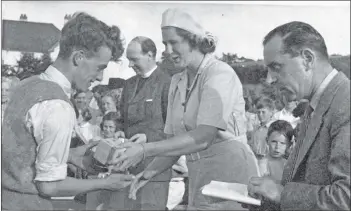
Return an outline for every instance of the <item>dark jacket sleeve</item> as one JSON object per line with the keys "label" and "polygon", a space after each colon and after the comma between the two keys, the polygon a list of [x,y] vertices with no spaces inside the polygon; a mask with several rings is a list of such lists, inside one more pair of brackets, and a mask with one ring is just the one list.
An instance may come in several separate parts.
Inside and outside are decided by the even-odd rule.
{"label": "dark jacket sleeve", "polygon": [[350,103],[349,92],[340,96],[336,96],[336,100],[331,106],[334,110],[330,114],[330,122],[327,123],[330,137],[330,149],[328,163],[328,172],[331,176],[330,184],[326,185],[319,185],[291,182],[286,184],[282,193],[281,200],[281,210],[350,210]]}
{"label": "dark jacket sleeve", "polygon": [[168,100],[168,96],[171,80],[172,79],[167,77],[165,80],[165,83],[163,85],[162,95],[161,98],[162,114],[163,121],[165,124],[167,115]]}

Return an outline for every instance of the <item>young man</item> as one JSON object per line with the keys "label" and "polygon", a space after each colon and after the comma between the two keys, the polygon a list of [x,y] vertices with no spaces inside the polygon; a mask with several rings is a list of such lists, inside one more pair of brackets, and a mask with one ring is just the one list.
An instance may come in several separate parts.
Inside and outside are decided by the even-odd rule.
{"label": "young man", "polygon": [[72,163],[84,169],[90,158],[84,155],[89,146],[85,146],[69,150],[73,128],[76,123],[76,115],[73,107],[69,100],[74,89],[86,91],[94,80],[102,80],[103,71],[110,60],[116,60],[122,55],[123,49],[120,38],[120,30],[114,26],[110,27],[95,18],[84,13],[79,13],[66,23],[61,32],[60,51],[57,59],[45,72],[38,76],[33,76],[21,82],[10,98],[9,105],[6,110],[2,127],[2,210],[52,210],[52,205],[48,199],[53,196],[70,196],[98,189],[118,190],[129,185],[133,176],[114,174],[106,179],[82,180],[66,177],[67,171],[67,162]]}
{"label": "young man", "polygon": [[343,73],[333,69],[330,62],[325,41],[318,31],[308,24],[301,22],[291,22],[279,26],[267,34],[264,40],[264,61],[268,68],[267,82],[274,82],[289,99],[294,100],[307,99],[310,103],[304,114],[302,125],[295,147],[290,156],[284,169],[282,181],[278,182],[269,177],[252,178],[249,187],[249,192],[263,197],[265,204],[270,207],[269,210],[350,210],[350,81]]}

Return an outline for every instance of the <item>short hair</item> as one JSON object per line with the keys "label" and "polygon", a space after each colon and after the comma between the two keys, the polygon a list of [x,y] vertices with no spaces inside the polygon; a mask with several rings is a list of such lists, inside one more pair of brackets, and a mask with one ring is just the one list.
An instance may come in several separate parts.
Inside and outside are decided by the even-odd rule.
{"label": "short hair", "polygon": [[84,121],[87,122],[91,120],[92,119],[92,115],[88,108],[84,109],[83,109],[81,114],[82,116]]}
{"label": "short hair", "polygon": [[153,58],[156,58],[157,50],[155,43],[150,38],[142,36],[137,36],[130,41],[132,42],[136,42],[140,44],[141,45],[142,53],[145,54],[146,54],[151,51],[153,55]]}
{"label": "short hair", "polygon": [[259,98],[255,104],[257,110],[258,109],[267,108],[271,110],[274,110],[275,108],[275,104],[273,100],[269,98],[264,97],[260,97],[262,98]]}
{"label": "short hair", "polygon": [[116,129],[116,130],[119,129],[120,124],[121,126],[120,119],[120,115],[116,112],[109,112],[103,116],[102,121],[100,125],[100,129],[103,130],[103,125],[104,121],[113,121],[115,123]]}
{"label": "short hair", "polygon": [[216,44],[215,40],[209,39],[207,38],[209,37],[203,37],[192,33],[183,29],[177,27],[167,26],[162,28],[168,28],[170,27],[175,28],[176,34],[188,41],[190,46],[193,48],[195,48],[199,49],[201,53],[205,54],[208,53],[212,53],[214,52],[216,48]]}
{"label": "short hair", "polygon": [[73,95],[73,99],[76,99],[77,98],[79,94],[84,93],[85,95],[85,92],[80,90],[77,90],[75,94]]}
{"label": "short hair", "polygon": [[91,56],[101,48],[101,47],[106,46],[111,50],[112,54],[111,61],[118,61],[124,52],[123,41],[121,38],[121,33],[120,29],[116,26],[112,26],[110,27],[101,21],[87,14],[87,13],[82,12],[74,14],[72,19],[67,22],[62,29],[59,47],[60,48],[59,52],[58,57],[65,59],[69,57],[74,50],[82,50],[86,52],[87,56]]}
{"label": "short hair", "polygon": [[309,105],[309,102],[307,101],[303,101],[301,102],[293,109],[292,113],[295,118],[300,117],[304,115],[305,111]]}
{"label": "short hair", "polygon": [[99,84],[100,85],[97,85],[92,88],[92,92],[94,93],[98,92],[96,93],[102,94],[108,91],[109,91],[109,89],[107,85],[103,85]]}
{"label": "short hair", "polygon": [[269,126],[267,134],[267,139],[273,132],[277,132],[285,136],[289,146],[290,145],[292,144],[292,138],[294,134],[294,131],[292,125],[288,122],[284,120],[279,120],[275,121]]}
{"label": "short hair", "polygon": [[298,56],[302,47],[309,47],[317,52],[323,57],[329,61],[329,57],[326,45],[324,39],[320,33],[314,28],[309,24],[302,22],[294,21],[279,26],[274,29],[268,33],[265,37],[263,41],[263,45],[266,45],[274,36],[278,35],[283,38],[283,53],[288,53],[294,57]]}
{"label": "short hair", "polygon": [[107,97],[111,97],[114,102],[116,105],[116,109],[120,108],[119,107],[120,101],[121,101],[122,89],[112,89],[114,90],[110,90],[103,95],[102,98]]}

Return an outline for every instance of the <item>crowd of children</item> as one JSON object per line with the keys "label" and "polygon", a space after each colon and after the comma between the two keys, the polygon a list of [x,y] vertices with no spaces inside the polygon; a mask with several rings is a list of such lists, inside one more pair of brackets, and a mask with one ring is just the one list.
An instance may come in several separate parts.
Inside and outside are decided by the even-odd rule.
{"label": "crowd of children", "polygon": [[268,96],[263,95],[254,101],[252,101],[250,97],[245,98],[246,102],[246,124],[248,143],[255,155],[258,163],[261,176],[268,175],[277,180],[281,180],[285,163],[294,146],[299,129],[299,125],[305,109],[308,102],[303,101],[299,102],[293,101],[289,102],[284,99],[284,108],[277,111],[276,102]]}

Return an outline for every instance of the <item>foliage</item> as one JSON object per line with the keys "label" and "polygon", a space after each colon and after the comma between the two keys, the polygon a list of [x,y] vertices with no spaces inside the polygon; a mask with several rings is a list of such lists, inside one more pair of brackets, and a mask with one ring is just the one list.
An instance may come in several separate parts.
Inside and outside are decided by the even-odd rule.
{"label": "foliage", "polygon": [[350,55],[346,56],[335,55],[330,57],[331,63],[334,68],[342,72],[350,79]]}
{"label": "foliage", "polygon": [[266,78],[267,74],[267,71],[263,64],[263,62],[244,62],[240,63],[235,63],[231,65],[231,66],[237,74],[239,78],[243,84],[259,84],[262,79]]}
{"label": "foliage", "polygon": [[33,75],[37,75],[45,71],[48,67],[48,66],[52,64],[52,61],[49,53],[47,53],[43,54],[40,58],[36,58],[33,53],[22,53],[20,58],[17,63],[18,66],[17,77],[21,79],[21,80],[25,78],[29,77]]}
{"label": "foliage", "polygon": [[246,57],[240,57],[235,53],[236,54],[228,53],[222,53],[222,57],[218,59],[220,60],[227,63],[228,64],[232,66],[233,65],[236,63],[241,62],[252,62],[255,60],[244,58]]}
{"label": "foliage", "polygon": [[[261,97],[268,97],[274,100],[276,104],[277,109],[283,108],[285,100],[279,91],[275,87],[265,83],[265,79],[267,75],[267,70],[264,65],[262,61],[248,61],[244,62],[228,62],[237,74],[243,85],[244,89],[244,96],[251,99],[248,99],[253,103]],[[342,71],[350,79],[350,55],[346,56],[335,55],[331,55],[330,60],[333,67],[339,71]],[[233,61],[237,58],[236,54],[224,54],[221,59],[223,61]]]}
{"label": "foliage", "polygon": [[1,70],[1,75],[7,77],[12,76],[16,76],[16,74],[17,76],[16,71],[14,67],[9,65],[3,64],[3,63],[2,61]]}

